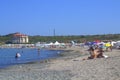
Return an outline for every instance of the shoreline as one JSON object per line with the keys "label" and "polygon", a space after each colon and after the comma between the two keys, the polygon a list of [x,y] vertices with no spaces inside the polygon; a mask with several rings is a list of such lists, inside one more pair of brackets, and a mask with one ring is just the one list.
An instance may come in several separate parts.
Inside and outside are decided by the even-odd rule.
{"label": "shoreline", "polygon": [[[28,64],[32,64],[35,63],[33,64],[40,63],[47,63],[49,61],[53,61],[58,59],[62,59],[66,58],[66,59],[70,57],[76,58],[74,56],[78,57],[82,55],[81,54],[77,49],[75,50],[72,48],[68,48],[62,49],[64,48],[60,49],[62,48],[49,48],[45,50],[59,50],[57,51],[61,50],[64,52],[58,53],[59,55],[59,57],[50,58],[41,60],[37,60],[24,63],[12,64],[9,65],[2,68],[0,68],[1,69],[3,69],[15,66]],[[68,55],[68,53],[69,53],[69,54]],[[73,55],[73,56],[72,57],[72,55]]]}
{"label": "shoreline", "polygon": [[[3,63],[1,63],[1,65],[0,65],[0,69],[6,68],[10,66],[21,65],[21,64],[35,63],[35,62],[43,62],[49,59],[56,58],[59,57],[59,55],[57,55],[57,52],[60,52],[60,53],[64,51],[61,51],[59,49],[58,50],[56,49],[56,50],[54,50],[55,51],[55,56],[54,55],[52,57],[38,58],[40,55],[37,53],[38,54],[38,57],[34,59],[31,59],[31,60],[30,59],[27,59],[22,61],[22,59],[21,58],[16,58],[12,55],[12,59],[13,59],[12,62],[5,63],[3,62]],[[20,52],[20,54],[24,57],[22,54],[25,54],[23,52],[20,52],[20,51],[23,51],[23,50],[19,50],[19,51],[16,50],[15,52]],[[9,48],[9,49],[13,49],[13,48]],[[19,49],[18,47],[17,49]],[[45,50],[43,49],[43,51]],[[47,49],[45,49],[47,51]],[[24,49],[27,50],[27,49]],[[6,49],[6,48],[5,48]],[[8,48],[7,49],[8,49]],[[37,50],[36,51],[37,51]],[[57,56],[56,55],[57,55]],[[9,61],[10,61],[10,60]]]}
{"label": "shoreline", "polygon": [[[105,52],[104,54],[108,55],[110,57],[108,58],[100,58],[89,60],[87,60],[83,61],[82,59],[87,57],[88,55],[88,54],[85,49],[81,48],[81,51],[79,46],[77,49],[76,47],[74,51],[74,48],[70,49],[62,54],[60,58],[50,59],[47,60],[42,62],[43,61],[36,62],[32,62],[30,63],[17,65],[9,67],[5,69],[0,69],[0,80],[119,80],[120,76],[120,63],[119,65],[120,57],[119,50],[114,50],[111,52]],[[80,54],[80,52],[81,52],[85,52],[83,53]],[[80,51],[79,53],[79,49]]]}

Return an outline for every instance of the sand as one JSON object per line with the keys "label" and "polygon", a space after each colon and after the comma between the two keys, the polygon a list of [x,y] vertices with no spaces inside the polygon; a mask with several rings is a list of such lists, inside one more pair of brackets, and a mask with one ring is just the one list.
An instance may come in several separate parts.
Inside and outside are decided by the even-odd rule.
{"label": "sand", "polygon": [[66,48],[67,51],[63,53],[59,54],[62,56],[59,58],[46,60],[37,62],[33,62],[25,64],[16,65],[8,67],[4,69],[0,69],[0,80],[120,80],[120,50],[115,50],[115,49],[111,52],[105,52],[103,53],[109,56],[108,58],[100,58],[89,60],[82,60],[83,58],[87,58],[88,54],[88,53],[85,48],[76,47]]}

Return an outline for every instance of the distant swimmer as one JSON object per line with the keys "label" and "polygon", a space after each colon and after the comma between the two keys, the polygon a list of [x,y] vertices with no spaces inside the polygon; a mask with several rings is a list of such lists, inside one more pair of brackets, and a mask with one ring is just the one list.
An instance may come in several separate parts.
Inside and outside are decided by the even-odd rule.
{"label": "distant swimmer", "polygon": [[40,51],[40,48],[38,48],[38,51]]}
{"label": "distant swimmer", "polygon": [[20,53],[16,53],[15,58],[17,58],[21,57]]}
{"label": "distant swimmer", "polygon": [[38,50],[38,55],[40,55],[40,48],[36,49]]}
{"label": "distant swimmer", "polygon": [[59,50],[57,53],[58,54],[60,54]]}

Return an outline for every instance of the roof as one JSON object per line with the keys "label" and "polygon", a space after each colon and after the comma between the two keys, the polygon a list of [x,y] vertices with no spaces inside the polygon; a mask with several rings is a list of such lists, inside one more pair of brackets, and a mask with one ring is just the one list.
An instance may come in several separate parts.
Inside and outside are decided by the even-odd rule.
{"label": "roof", "polygon": [[19,32],[16,33],[12,35],[15,37],[20,37],[27,36],[27,35],[19,33]]}

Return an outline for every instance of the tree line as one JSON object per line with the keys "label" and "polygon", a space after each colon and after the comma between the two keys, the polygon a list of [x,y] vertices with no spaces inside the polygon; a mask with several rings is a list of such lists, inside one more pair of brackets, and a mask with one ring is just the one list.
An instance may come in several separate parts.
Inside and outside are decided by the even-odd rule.
{"label": "tree line", "polygon": [[[75,35],[61,36],[43,36],[37,35],[33,36],[29,36],[29,43],[44,42],[53,42],[57,41],[62,42],[67,42],[74,41],[79,43],[80,42],[88,41],[101,40],[120,40],[120,34],[103,34],[99,35],[100,34],[96,35]],[[0,44],[12,43],[11,42],[11,41],[13,34],[10,34],[6,35],[1,35],[0,38]]]}

